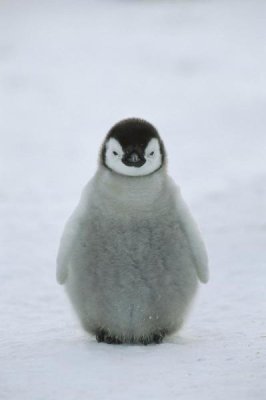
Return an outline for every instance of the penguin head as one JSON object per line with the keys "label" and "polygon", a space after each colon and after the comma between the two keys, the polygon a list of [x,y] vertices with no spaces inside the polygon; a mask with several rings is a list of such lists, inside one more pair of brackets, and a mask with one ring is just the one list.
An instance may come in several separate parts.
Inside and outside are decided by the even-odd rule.
{"label": "penguin head", "polygon": [[104,166],[105,167],[119,174],[130,176],[142,176],[149,175],[160,169],[165,163],[166,156],[163,143],[157,131],[154,126],[145,120],[135,118],[131,118],[120,121],[113,126],[107,135],[103,144],[101,152],[101,161]]}

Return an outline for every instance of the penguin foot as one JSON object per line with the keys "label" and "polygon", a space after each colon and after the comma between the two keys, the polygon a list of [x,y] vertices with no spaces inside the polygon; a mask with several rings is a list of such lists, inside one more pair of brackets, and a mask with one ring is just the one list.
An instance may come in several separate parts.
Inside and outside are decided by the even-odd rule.
{"label": "penguin foot", "polygon": [[157,344],[163,343],[162,342],[165,336],[165,333],[164,332],[160,332],[153,335],[153,342]]}
{"label": "penguin foot", "polygon": [[153,343],[158,344],[162,343],[163,340],[166,334],[164,331],[160,331],[155,333],[154,333],[147,337],[144,337],[140,339],[140,343],[142,343],[144,345],[152,344]]}
{"label": "penguin foot", "polygon": [[[144,345],[155,344],[161,344],[167,332],[163,331],[159,331],[154,333],[153,333],[148,336],[144,336],[138,339],[132,339],[128,341],[125,342],[127,343],[140,343]],[[121,339],[116,336],[111,335],[108,331],[103,329],[99,329],[96,333],[96,339],[98,343],[105,342],[103,343],[112,344],[122,344],[123,342]]]}
{"label": "penguin foot", "polygon": [[96,339],[98,343],[103,342],[109,344],[122,344],[122,341],[118,338],[109,334],[108,332],[103,329],[100,329],[96,334]]}

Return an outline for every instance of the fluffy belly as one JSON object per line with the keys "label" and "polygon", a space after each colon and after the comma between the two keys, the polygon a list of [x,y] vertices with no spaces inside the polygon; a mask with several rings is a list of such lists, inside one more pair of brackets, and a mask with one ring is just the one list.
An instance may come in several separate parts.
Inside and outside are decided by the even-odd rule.
{"label": "fluffy belly", "polygon": [[195,271],[188,254],[177,246],[164,251],[158,246],[152,250],[150,242],[148,251],[133,251],[124,247],[123,253],[115,251],[115,246],[110,244],[99,252],[89,251],[71,265],[67,286],[67,290],[74,306],[85,328],[93,334],[100,327],[107,329],[117,335],[122,335],[126,337],[137,337],[149,334],[151,331],[163,329],[169,333],[173,332],[182,324],[183,318],[196,290],[197,282]]}
{"label": "fluffy belly", "polygon": [[75,247],[72,258],[66,288],[72,302],[85,328],[93,333],[100,327],[125,336],[140,336],[157,329],[165,329],[169,334],[181,325],[185,313],[196,291],[197,281],[191,255],[178,224],[170,220],[142,220],[136,221],[123,218],[123,222],[109,221],[98,219],[85,226],[80,238]]}

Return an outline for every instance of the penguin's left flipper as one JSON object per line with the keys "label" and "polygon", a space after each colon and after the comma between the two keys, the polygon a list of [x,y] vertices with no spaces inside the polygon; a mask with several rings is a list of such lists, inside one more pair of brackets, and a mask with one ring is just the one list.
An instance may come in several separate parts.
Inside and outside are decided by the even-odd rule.
{"label": "penguin's left flipper", "polygon": [[209,279],[208,257],[206,249],[200,233],[199,229],[182,197],[179,190],[177,196],[177,201],[178,219],[182,230],[185,237],[186,237],[188,246],[190,249],[195,267],[199,280],[203,283],[207,283]]}

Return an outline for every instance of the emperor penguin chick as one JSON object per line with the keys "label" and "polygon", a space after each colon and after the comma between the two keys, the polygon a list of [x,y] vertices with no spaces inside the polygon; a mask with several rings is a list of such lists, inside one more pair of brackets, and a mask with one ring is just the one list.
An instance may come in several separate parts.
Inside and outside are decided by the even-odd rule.
{"label": "emperor penguin chick", "polygon": [[85,330],[96,336],[97,342],[116,343],[160,343],[164,337],[177,331],[181,326],[197,290],[199,281],[206,283],[208,278],[207,254],[198,229],[181,196],[179,189],[168,175],[166,168],[166,157],[164,145],[156,129],[146,121],[132,118],[124,120],[113,126],[107,135],[101,148],[98,168],[95,175],[83,190],[80,202],[67,223],[61,240],[57,260],[57,281],[64,286]]}

